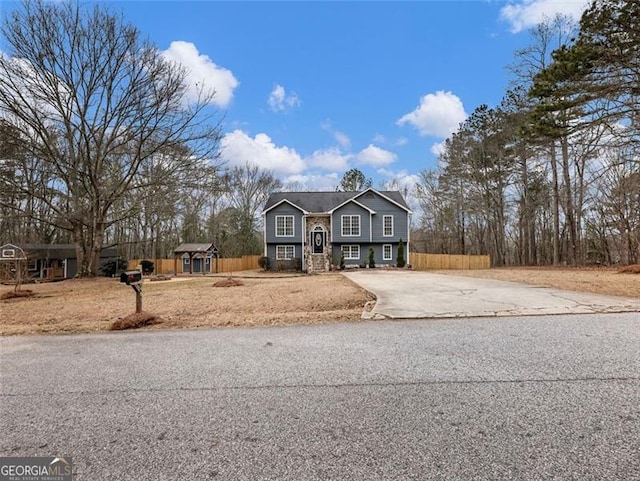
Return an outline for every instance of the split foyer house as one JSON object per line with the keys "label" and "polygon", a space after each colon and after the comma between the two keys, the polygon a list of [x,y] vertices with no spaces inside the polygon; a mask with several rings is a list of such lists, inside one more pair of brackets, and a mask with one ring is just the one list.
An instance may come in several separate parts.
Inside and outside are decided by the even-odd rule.
{"label": "split foyer house", "polygon": [[346,266],[358,266],[368,262],[369,248],[374,247],[376,266],[396,265],[398,245],[401,239],[405,245],[405,259],[408,263],[409,226],[411,212],[402,195],[396,191],[380,191],[370,188],[362,192],[279,192],[271,194],[264,208],[264,256],[269,257],[271,266],[277,266],[279,262],[300,259],[302,269],[310,273],[330,270],[331,266],[339,266],[342,254]]}

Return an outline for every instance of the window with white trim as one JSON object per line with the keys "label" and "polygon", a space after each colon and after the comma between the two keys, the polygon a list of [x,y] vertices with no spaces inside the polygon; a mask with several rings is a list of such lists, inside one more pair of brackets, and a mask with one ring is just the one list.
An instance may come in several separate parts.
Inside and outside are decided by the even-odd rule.
{"label": "window with white trim", "polygon": [[360,260],[360,245],[343,245],[341,248],[345,260]]}
{"label": "window with white trim", "polygon": [[388,237],[394,236],[393,235],[393,215],[384,215],[383,218],[383,236]]}
{"label": "window with white trim", "polygon": [[291,259],[295,257],[295,246],[291,245],[277,245],[276,248],[276,260],[287,260]]}
{"label": "window with white trim", "polygon": [[275,215],[276,229],[276,237],[294,237],[294,215]]}
{"label": "window with white trim", "polygon": [[384,244],[383,247],[383,260],[392,260],[392,245],[390,244]]}
{"label": "window with white trim", "polygon": [[356,236],[360,236],[360,215],[341,215],[342,233],[342,237]]}

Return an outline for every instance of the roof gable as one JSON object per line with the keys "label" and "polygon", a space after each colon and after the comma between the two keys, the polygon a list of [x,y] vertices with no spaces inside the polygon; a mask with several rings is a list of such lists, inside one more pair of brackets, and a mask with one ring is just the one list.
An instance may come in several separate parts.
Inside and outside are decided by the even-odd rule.
{"label": "roof gable", "polygon": [[384,199],[411,214],[411,212],[402,195],[397,191],[383,191],[385,192],[378,191],[372,188],[369,188],[354,197],[356,199],[369,193],[373,193],[378,195]]}
{"label": "roof gable", "polygon": [[[308,214],[310,212],[305,211],[305,209],[304,209],[298,205],[297,205],[286,198],[283,198],[283,199],[267,208],[263,211],[263,214],[275,208],[276,208],[284,203],[286,203],[299,210],[304,214]],[[269,204],[269,202],[266,203]]]}
{"label": "roof gable", "polygon": [[351,198],[330,210],[329,213],[332,214],[337,210],[346,205],[350,203],[353,203],[357,205],[365,210],[369,211],[370,214],[375,214],[375,211],[368,207],[369,206],[364,205],[353,198]]}

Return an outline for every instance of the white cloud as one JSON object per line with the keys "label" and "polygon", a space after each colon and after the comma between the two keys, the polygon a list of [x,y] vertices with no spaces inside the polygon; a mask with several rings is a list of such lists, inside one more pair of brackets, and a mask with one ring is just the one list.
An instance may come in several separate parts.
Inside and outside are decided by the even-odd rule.
{"label": "white cloud", "polygon": [[386,143],[386,138],[384,135],[380,134],[376,134],[372,140],[373,142],[378,144],[382,144]]}
{"label": "white cloud", "polygon": [[357,161],[361,164],[367,165],[375,167],[380,167],[388,165],[396,161],[398,156],[395,153],[385,150],[371,144],[370,145],[357,154],[356,157]]}
{"label": "white cloud", "polygon": [[[12,108],[3,109],[0,118],[8,119],[14,116],[11,112],[23,111],[38,112],[38,116],[47,118],[54,121],[61,121],[63,117],[69,117],[74,104],[69,100],[73,97],[72,91],[62,78],[55,76],[49,76],[45,79],[38,74],[37,70],[29,60],[19,57],[12,57],[0,49],[0,55],[2,62],[2,69],[0,69],[0,84],[4,90],[6,97],[12,99]],[[57,103],[50,93],[55,88],[62,101]]]}
{"label": "white cloud", "polygon": [[339,144],[340,145],[345,148],[349,148],[351,145],[351,141],[349,137],[345,134],[342,132],[338,131],[334,131],[333,133],[334,137]]}
{"label": "white cloud", "polygon": [[522,1],[505,5],[500,11],[500,19],[509,23],[511,33],[517,33],[529,28],[534,27],[546,19],[552,19],[558,14],[568,15],[577,21],[590,3],[586,0],[522,0]]}
{"label": "white cloud", "polygon": [[286,175],[299,174],[306,168],[305,162],[295,150],[285,146],[281,147],[276,146],[268,134],[260,133],[253,138],[241,130],[236,130],[225,135],[221,140],[222,158],[232,165],[243,165],[248,162],[256,165],[266,170],[271,170],[278,174]]}
{"label": "white cloud", "polygon": [[408,139],[405,137],[400,137],[395,141],[394,145],[397,146],[403,146],[407,144],[408,143]]}
{"label": "white cloud", "polygon": [[288,176],[282,180],[286,190],[306,191],[333,191],[339,183],[339,175],[335,173],[325,175],[311,174],[304,175],[300,174]]}
{"label": "white cloud", "polygon": [[430,150],[436,157],[439,157],[445,150],[445,145],[446,141],[444,141],[437,143],[433,144]]}
{"label": "white cloud", "polygon": [[195,101],[201,88],[207,91],[215,90],[213,103],[220,107],[227,107],[232,100],[234,89],[240,84],[231,71],[214,63],[207,55],[201,54],[193,43],[182,41],[173,41],[167,50],[162,52],[163,56],[187,69],[187,81],[188,85],[187,100]]}
{"label": "white cloud", "polygon": [[267,101],[272,111],[277,112],[284,112],[293,108],[301,105],[301,101],[295,92],[287,95],[285,88],[277,83],[269,96],[268,101]]}
{"label": "white cloud", "polygon": [[331,134],[339,145],[343,148],[348,149],[351,147],[351,141],[349,137],[344,133],[340,131],[333,128],[330,121],[326,120],[321,124],[321,128]]}
{"label": "white cloud", "polygon": [[308,160],[309,165],[322,168],[322,169],[332,171],[346,171],[348,168],[348,162],[353,156],[350,154],[343,154],[339,149],[331,148],[332,149],[320,150],[315,151]]}
{"label": "white cloud", "polygon": [[447,137],[457,130],[460,123],[464,121],[467,117],[462,101],[455,95],[451,92],[438,91],[434,94],[428,94],[422,97],[420,104],[415,110],[405,115],[398,120],[396,124],[402,126],[408,123],[418,130],[419,134],[425,136],[433,136],[443,138]]}

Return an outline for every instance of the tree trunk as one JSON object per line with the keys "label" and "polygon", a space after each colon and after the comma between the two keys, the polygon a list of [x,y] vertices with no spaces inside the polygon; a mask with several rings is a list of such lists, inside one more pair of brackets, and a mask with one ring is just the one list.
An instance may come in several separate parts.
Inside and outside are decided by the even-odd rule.
{"label": "tree trunk", "polygon": [[575,209],[569,163],[568,138],[565,136],[560,139],[563,171],[563,176],[565,195],[565,213],[569,230],[568,261],[571,265],[576,265],[577,243],[577,239],[575,213]]}
{"label": "tree trunk", "polygon": [[552,173],[553,201],[553,220],[554,226],[552,243],[553,251],[553,264],[557,266],[560,262],[560,253],[559,244],[560,232],[559,209],[559,187],[558,170],[555,141],[551,141],[550,157]]}

